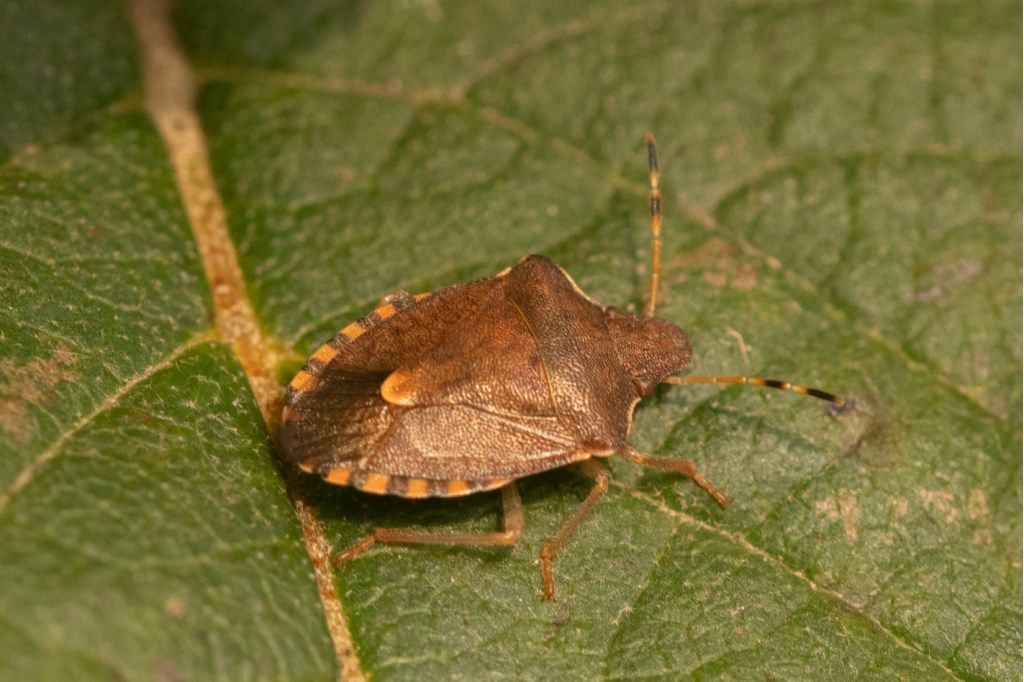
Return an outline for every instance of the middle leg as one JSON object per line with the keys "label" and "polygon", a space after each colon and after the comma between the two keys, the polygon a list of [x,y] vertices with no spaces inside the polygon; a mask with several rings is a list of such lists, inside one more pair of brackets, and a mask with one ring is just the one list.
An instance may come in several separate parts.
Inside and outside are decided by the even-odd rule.
{"label": "middle leg", "polygon": [[371,534],[363,538],[334,557],[334,565],[339,565],[363,553],[377,543],[393,544],[447,545],[492,546],[512,546],[520,540],[525,525],[522,505],[516,484],[513,482],[500,489],[502,494],[504,527],[502,531],[487,533],[431,533],[417,532],[396,528],[375,528]]}
{"label": "middle leg", "polygon": [[540,555],[543,586],[543,601],[554,601],[553,560],[594,506],[607,491],[610,478],[609,472],[606,466],[598,460],[590,459],[580,463],[580,467],[583,472],[594,479],[594,485],[589,494],[573,514],[562,526],[557,533],[546,542],[542,548]]}

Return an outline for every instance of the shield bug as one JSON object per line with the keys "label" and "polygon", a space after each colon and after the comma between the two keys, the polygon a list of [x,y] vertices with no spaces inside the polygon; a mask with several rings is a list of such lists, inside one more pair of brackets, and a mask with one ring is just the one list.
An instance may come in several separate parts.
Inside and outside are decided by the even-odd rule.
{"label": "shield bug", "polygon": [[690,478],[723,506],[730,501],[687,460],[659,458],[636,451],[628,440],[635,405],[662,383],[739,383],[797,392],[843,406],[845,401],[829,393],[786,382],[753,377],[685,377],[676,375],[690,364],[691,348],[685,333],[677,326],[654,316],[659,284],[662,215],[655,141],[647,136],[653,269],[645,313],[633,314],[599,304],[582,291],[565,271],[544,257],[533,255],[491,277],[412,296],[402,293],[391,295],[367,316],[348,325],[316,351],[289,384],[280,438],[287,459],[304,471],[320,475],[328,483],[351,486],[365,492],[410,498],[453,497],[501,489],[505,530],[491,533],[423,533],[380,527],[335,558],[341,563],[380,543],[505,546],[517,543],[525,527],[516,480],[575,462],[595,482],[588,496],[542,549],[540,557],[544,600],[554,598],[553,560],[608,487],[609,472],[601,460],[612,455]]}

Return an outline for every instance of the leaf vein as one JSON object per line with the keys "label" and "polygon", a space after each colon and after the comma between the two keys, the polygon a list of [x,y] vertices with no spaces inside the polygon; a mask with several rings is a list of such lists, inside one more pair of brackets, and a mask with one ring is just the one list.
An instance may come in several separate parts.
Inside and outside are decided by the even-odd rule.
{"label": "leaf vein", "polygon": [[13,497],[30,485],[38,472],[58,456],[67,442],[103,414],[113,408],[138,385],[163,370],[168,368],[184,353],[210,340],[209,335],[201,334],[188,340],[174,349],[162,359],[127,381],[91,411],[75,422],[71,427],[59,434],[55,440],[16,475],[11,484],[0,492],[0,516],[7,509]]}
{"label": "leaf vein", "polygon": [[632,490],[614,481],[611,484],[627,492],[632,496],[653,506],[668,515],[691,527],[712,533],[724,539],[743,551],[764,561],[770,565],[784,571],[813,591],[829,598],[845,610],[861,617],[874,629],[886,635],[896,645],[924,659],[946,673],[951,679],[963,679],[944,663],[919,648],[838,593],[816,583],[799,570],[790,566],[782,559],[755,545],[751,541],[741,534],[700,520],[683,512],[671,508],[662,502],[636,490]]}

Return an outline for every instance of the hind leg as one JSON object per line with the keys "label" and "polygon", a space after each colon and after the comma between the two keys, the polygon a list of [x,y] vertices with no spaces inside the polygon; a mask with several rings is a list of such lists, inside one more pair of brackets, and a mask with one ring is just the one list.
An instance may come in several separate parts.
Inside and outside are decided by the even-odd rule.
{"label": "hind leg", "polygon": [[491,533],[431,533],[415,532],[394,528],[375,528],[371,534],[361,539],[345,550],[336,554],[333,560],[336,565],[340,565],[358,556],[377,544],[442,545],[485,546],[512,546],[520,540],[525,525],[521,500],[515,482],[501,488],[503,507],[503,530]]}

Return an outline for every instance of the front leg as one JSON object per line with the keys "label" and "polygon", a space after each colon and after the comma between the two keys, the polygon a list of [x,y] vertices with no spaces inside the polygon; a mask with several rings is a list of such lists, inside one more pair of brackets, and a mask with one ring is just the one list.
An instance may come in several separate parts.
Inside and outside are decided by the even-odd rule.
{"label": "front leg", "polygon": [[722,492],[698,471],[695,464],[689,460],[683,459],[665,459],[638,452],[632,446],[627,444],[624,450],[618,454],[625,459],[660,470],[678,473],[692,480],[714,498],[719,505],[723,507],[730,503],[730,498]]}

